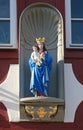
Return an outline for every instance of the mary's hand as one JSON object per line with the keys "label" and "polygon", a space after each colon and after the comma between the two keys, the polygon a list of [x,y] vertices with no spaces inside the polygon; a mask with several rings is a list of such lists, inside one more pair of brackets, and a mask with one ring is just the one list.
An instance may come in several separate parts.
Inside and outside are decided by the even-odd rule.
{"label": "mary's hand", "polygon": [[40,55],[41,59],[43,59],[44,61],[45,57],[44,53],[41,53]]}

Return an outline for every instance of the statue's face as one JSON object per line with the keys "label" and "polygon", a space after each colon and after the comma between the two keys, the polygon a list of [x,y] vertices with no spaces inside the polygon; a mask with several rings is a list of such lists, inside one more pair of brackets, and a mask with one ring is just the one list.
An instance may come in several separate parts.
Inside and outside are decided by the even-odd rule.
{"label": "statue's face", "polygon": [[41,51],[43,48],[43,43],[40,43],[39,41],[38,46]]}
{"label": "statue's face", "polygon": [[36,51],[37,49],[37,47],[33,46],[33,51]]}

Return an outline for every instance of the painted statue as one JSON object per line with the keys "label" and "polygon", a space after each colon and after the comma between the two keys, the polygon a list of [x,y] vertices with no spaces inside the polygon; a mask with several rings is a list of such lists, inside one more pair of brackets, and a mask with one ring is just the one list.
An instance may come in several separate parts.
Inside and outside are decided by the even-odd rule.
{"label": "painted statue", "polygon": [[49,92],[50,80],[50,75],[52,68],[52,58],[48,51],[47,50],[45,46],[45,39],[44,37],[42,38],[36,38],[36,45],[33,45],[33,52],[31,53],[31,57],[29,59],[29,64],[31,73],[30,88],[31,91],[35,97],[38,96],[49,96]]}

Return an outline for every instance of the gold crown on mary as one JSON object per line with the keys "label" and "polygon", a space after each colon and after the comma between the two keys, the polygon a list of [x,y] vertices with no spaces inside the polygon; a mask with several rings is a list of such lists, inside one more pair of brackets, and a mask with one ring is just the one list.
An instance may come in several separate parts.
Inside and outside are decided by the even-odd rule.
{"label": "gold crown on mary", "polygon": [[41,42],[39,43],[44,43],[45,41],[45,37],[41,37],[43,38],[40,37],[38,38],[36,38],[36,42],[38,43]]}

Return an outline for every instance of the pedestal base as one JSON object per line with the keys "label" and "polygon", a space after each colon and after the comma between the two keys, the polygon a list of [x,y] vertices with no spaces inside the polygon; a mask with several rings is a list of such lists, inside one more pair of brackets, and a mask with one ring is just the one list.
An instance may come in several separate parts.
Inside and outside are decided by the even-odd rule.
{"label": "pedestal base", "polygon": [[24,98],[20,99],[20,111],[21,109],[20,114],[21,120],[28,121],[62,121],[60,122],[64,121],[64,100],[56,98],[48,97],[31,97],[27,98]]}

